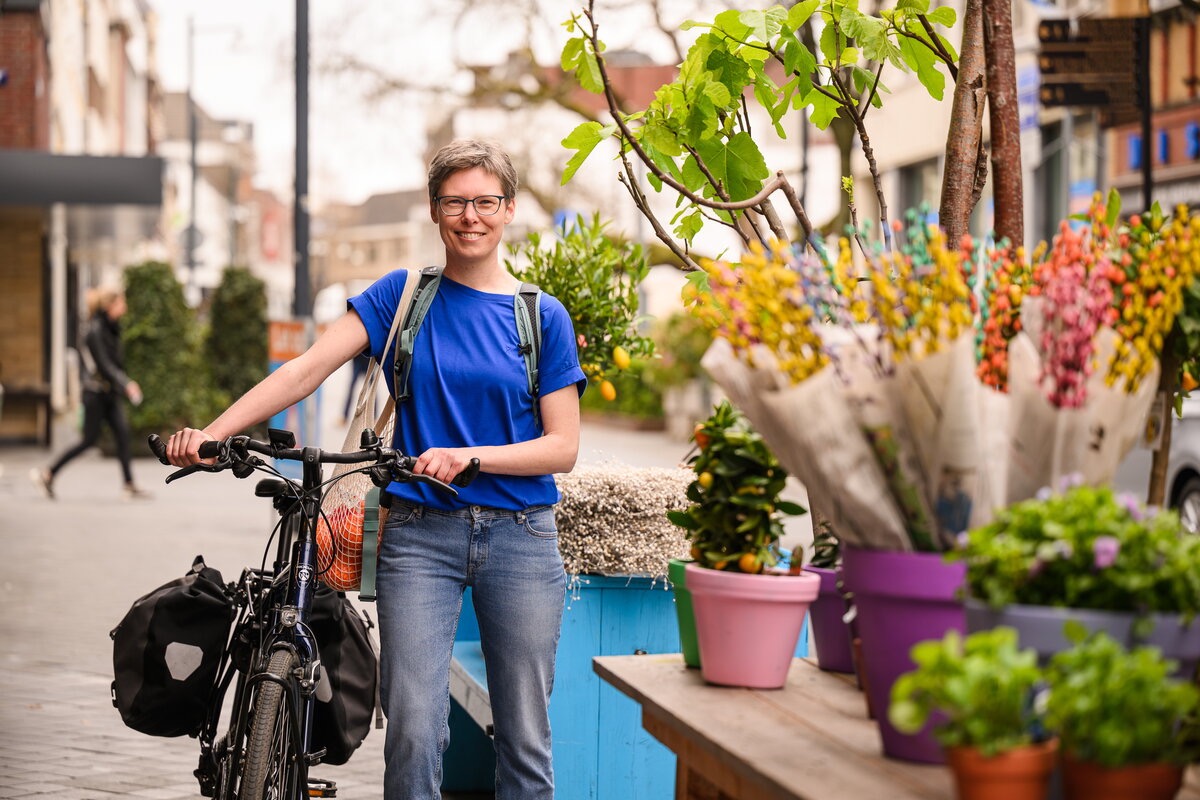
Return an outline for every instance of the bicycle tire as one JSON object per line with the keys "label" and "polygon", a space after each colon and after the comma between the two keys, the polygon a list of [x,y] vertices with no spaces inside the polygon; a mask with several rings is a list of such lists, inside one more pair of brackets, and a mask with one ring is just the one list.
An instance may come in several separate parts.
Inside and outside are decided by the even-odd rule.
{"label": "bicycle tire", "polygon": [[[290,800],[288,786],[298,780],[298,765],[291,760],[296,746],[292,740],[293,728],[290,705],[283,685],[275,680],[268,679],[259,683],[255,696],[252,718],[238,796],[240,800]],[[289,684],[293,680],[292,674],[298,663],[296,654],[288,650],[277,650],[271,657],[265,672]]]}

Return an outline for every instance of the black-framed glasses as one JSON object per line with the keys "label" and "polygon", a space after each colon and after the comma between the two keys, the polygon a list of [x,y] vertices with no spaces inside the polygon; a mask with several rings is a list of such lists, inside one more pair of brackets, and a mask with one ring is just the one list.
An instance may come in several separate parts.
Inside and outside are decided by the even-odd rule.
{"label": "black-framed glasses", "polygon": [[484,216],[490,216],[496,214],[501,207],[503,201],[507,200],[508,196],[498,195],[483,195],[473,198],[467,198],[455,196],[437,196],[435,200],[440,211],[447,216],[457,216],[464,213],[468,204],[473,205],[477,214]]}

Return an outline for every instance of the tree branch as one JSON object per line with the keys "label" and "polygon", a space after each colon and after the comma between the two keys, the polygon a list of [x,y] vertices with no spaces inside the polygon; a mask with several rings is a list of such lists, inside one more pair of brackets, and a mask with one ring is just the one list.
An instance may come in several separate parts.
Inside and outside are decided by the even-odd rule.
{"label": "tree branch", "polygon": [[671,251],[684,267],[684,271],[691,271],[701,269],[678,244],[663,227],[651,210],[644,195],[631,177],[626,177],[632,175],[632,167],[624,153],[620,155],[624,166],[624,172],[618,173],[618,179],[630,194],[638,210],[650,223],[658,239]]}
{"label": "tree branch", "polygon": [[872,86],[871,91],[866,100],[862,105],[862,110],[861,114],[864,119],[877,93],[884,62],[880,62],[877,66],[874,82]]}
{"label": "tree branch", "polygon": [[621,134],[622,138],[637,155],[639,159],[656,178],[676,191],[692,203],[709,208],[730,211],[737,211],[757,205],[779,187],[777,182],[770,183],[752,198],[743,201],[729,202],[712,201],[697,195],[662,169],[650,159],[624,120],[624,116],[617,107],[605,61],[601,55],[598,37],[598,28],[592,15],[594,0],[589,0],[589,7],[583,11],[591,27],[588,37],[592,44],[610,112]]}
{"label": "tree branch", "polygon": [[[873,184],[879,209],[879,218],[886,247],[890,250],[892,246],[892,235],[888,221],[887,204],[883,191],[877,163],[875,159],[869,136],[861,116],[850,101],[843,104],[847,109],[858,133],[862,150],[867,161]],[[842,79],[834,72],[832,78],[840,93],[845,97],[849,98],[850,94]]]}
{"label": "tree branch", "polygon": [[925,15],[920,15],[919,19],[923,28],[929,36],[929,41],[925,41],[905,30],[899,31],[905,35],[912,36],[920,41],[932,50],[947,66],[953,80],[957,81],[958,70],[951,55],[945,48],[940,38],[933,29]]}

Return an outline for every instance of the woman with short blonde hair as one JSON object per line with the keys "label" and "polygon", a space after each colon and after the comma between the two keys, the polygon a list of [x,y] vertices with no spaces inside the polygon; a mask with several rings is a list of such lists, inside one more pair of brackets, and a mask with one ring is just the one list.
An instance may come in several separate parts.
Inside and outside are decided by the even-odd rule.
{"label": "woman with short blonde hair", "polygon": [[89,317],[80,362],[83,392],[83,436],[81,441],[58,457],[48,468],[34,468],[30,477],[50,500],[55,498],[54,482],[59,472],[71,461],[96,444],[105,423],[112,429],[124,480],[123,494],[126,499],[143,499],[150,496],[135,485],[133,478],[130,454],[130,430],[123,405],[125,398],[136,404],[141,402],[142,394],[140,386],[125,373],[123,350],[120,337],[120,320],[127,310],[124,293],[117,288],[105,286],[89,290],[86,300]]}

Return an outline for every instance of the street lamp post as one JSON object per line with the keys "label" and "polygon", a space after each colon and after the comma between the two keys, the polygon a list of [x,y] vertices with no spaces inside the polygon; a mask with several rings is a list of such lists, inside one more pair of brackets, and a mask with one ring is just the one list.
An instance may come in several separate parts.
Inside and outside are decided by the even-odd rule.
{"label": "street lamp post", "polygon": [[189,298],[196,293],[196,264],[195,257],[197,228],[196,223],[197,184],[198,180],[197,167],[197,157],[198,123],[193,94],[194,66],[194,45],[195,31],[193,18],[189,15],[188,22],[187,66],[186,110],[188,120],[190,181],[189,194],[189,220],[185,235],[186,260],[188,272],[187,282]]}
{"label": "street lamp post", "polygon": [[311,316],[312,305],[309,270],[308,149],[308,122],[309,24],[307,0],[295,0],[295,147],[293,215],[294,265],[294,289],[293,314],[298,320]]}

